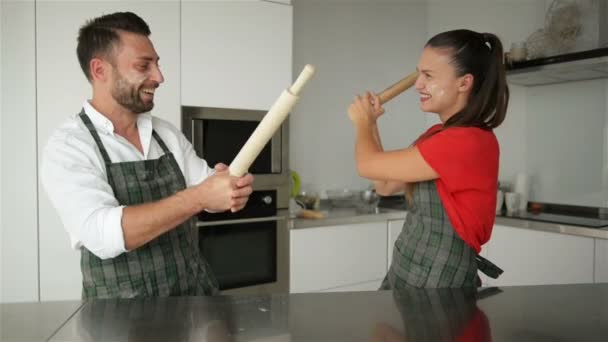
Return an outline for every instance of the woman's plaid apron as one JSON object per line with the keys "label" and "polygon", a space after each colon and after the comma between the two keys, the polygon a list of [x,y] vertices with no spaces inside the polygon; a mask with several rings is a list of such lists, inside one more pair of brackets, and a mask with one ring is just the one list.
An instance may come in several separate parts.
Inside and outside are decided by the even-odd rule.
{"label": "woman's plaid apron", "polygon": [[477,274],[478,268],[475,251],[462,240],[454,230],[444,209],[440,198],[437,192],[434,180],[417,183],[413,195],[413,206],[409,210],[402,231],[395,242],[391,265],[380,289],[398,289],[410,287],[422,288],[457,287],[474,287],[478,285]]}
{"label": "woman's plaid apron", "polygon": [[[136,249],[122,254],[114,258],[102,260],[85,248],[81,249],[81,267],[83,278],[83,298],[124,298],[154,296],[179,296],[210,295],[218,293],[218,285],[208,263],[202,256],[199,249],[198,229],[195,223],[195,218],[191,218],[177,227]],[[159,135],[153,130],[152,135],[164,151],[164,155],[154,160],[112,163],[100,138],[88,116],[82,110],[79,116],[93,137],[104,159],[108,180],[120,205],[131,206],[160,200],[186,188],[186,183],[182,173],[173,155]]]}

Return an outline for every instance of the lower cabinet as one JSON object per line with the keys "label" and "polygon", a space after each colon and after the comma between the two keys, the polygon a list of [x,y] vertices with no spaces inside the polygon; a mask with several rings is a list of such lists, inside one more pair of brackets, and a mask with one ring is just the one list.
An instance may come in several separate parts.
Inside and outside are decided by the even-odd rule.
{"label": "lower cabinet", "polygon": [[[491,279],[486,277],[482,280],[486,286],[501,286],[524,285],[594,283],[594,248],[595,240],[591,238],[497,225],[495,225],[489,243],[484,246],[486,257],[505,271],[498,279]],[[608,247],[605,247],[604,256],[608,256]]]}
{"label": "lower cabinet", "polygon": [[334,289],[335,291],[376,290],[385,275],[387,267],[387,225],[385,220],[379,222],[300,229],[291,230],[290,261],[290,292],[294,293],[305,292],[315,292]]}
{"label": "lower cabinet", "polygon": [[608,283],[608,240],[600,239],[595,239],[595,262],[594,266],[595,270],[595,279],[594,279],[596,283]]}
{"label": "lower cabinet", "polygon": [[[394,243],[401,231],[404,219],[370,223],[322,227],[291,230],[290,292],[320,292],[373,291],[378,289],[391,262]],[[498,279],[492,279],[479,272],[483,286],[514,286],[608,282],[608,240],[598,239],[499,225],[495,225],[490,241],[483,246],[481,254],[505,271]]]}

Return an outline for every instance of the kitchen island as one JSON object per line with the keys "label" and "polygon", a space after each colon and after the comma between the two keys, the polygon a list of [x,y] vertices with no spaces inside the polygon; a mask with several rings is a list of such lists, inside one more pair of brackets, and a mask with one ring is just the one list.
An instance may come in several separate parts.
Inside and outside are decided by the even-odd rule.
{"label": "kitchen island", "polygon": [[294,341],[547,341],[608,341],[608,284],[583,284],[493,288],[483,288],[477,291],[443,289],[328,293],[311,293],[259,296],[184,297],[113,300],[93,300],[80,302],[1,304],[1,340],[6,342],[19,341]]}

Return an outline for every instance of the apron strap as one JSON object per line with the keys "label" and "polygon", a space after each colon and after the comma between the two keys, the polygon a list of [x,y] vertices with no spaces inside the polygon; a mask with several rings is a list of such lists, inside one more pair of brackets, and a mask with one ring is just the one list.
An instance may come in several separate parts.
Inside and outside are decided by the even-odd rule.
{"label": "apron strap", "polygon": [[101,153],[105,163],[107,168],[112,162],[97,132],[96,131],[94,126],[89,117],[85,113],[83,108],[79,114],[79,116],[91,134],[97,145]]}
{"label": "apron strap", "polygon": [[163,150],[165,154],[167,154],[171,152],[166,145],[162,139],[153,128],[152,133],[152,134],[155,139]]}
{"label": "apron strap", "polygon": [[478,268],[480,271],[489,277],[495,279],[497,279],[504,271],[496,265],[478,254],[477,253],[476,257]]}
{"label": "apron strap", "polygon": [[[107,167],[109,165],[113,163],[112,162],[93,124],[90,119],[86,114],[83,108],[79,114],[81,119],[91,134],[95,141],[100,151]],[[157,132],[153,128],[152,134],[155,139],[165,154],[169,153],[171,152]]]}

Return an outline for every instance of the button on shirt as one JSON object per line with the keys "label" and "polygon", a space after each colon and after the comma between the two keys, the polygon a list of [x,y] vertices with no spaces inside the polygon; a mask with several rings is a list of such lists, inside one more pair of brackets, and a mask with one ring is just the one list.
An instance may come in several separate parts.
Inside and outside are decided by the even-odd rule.
{"label": "button on shirt", "polygon": [[[103,259],[115,257],[126,251],[121,223],[124,206],[119,204],[108,182],[106,170],[103,158],[93,138],[76,113],[52,134],[43,150],[41,172],[42,184],[71,239],[72,248],[78,249],[84,246],[95,255]],[[158,133],[173,154],[185,178],[187,187],[198,184],[214,172],[205,161],[197,156],[192,146],[179,130],[169,123],[147,113],[139,114],[137,123],[143,154],[134,146],[124,138],[114,133],[113,123],[92,107],[86,100],[82,107],[93,123],[113,163],[156,159],[163,155],[163,150],[152,136],[152,127]]]}

